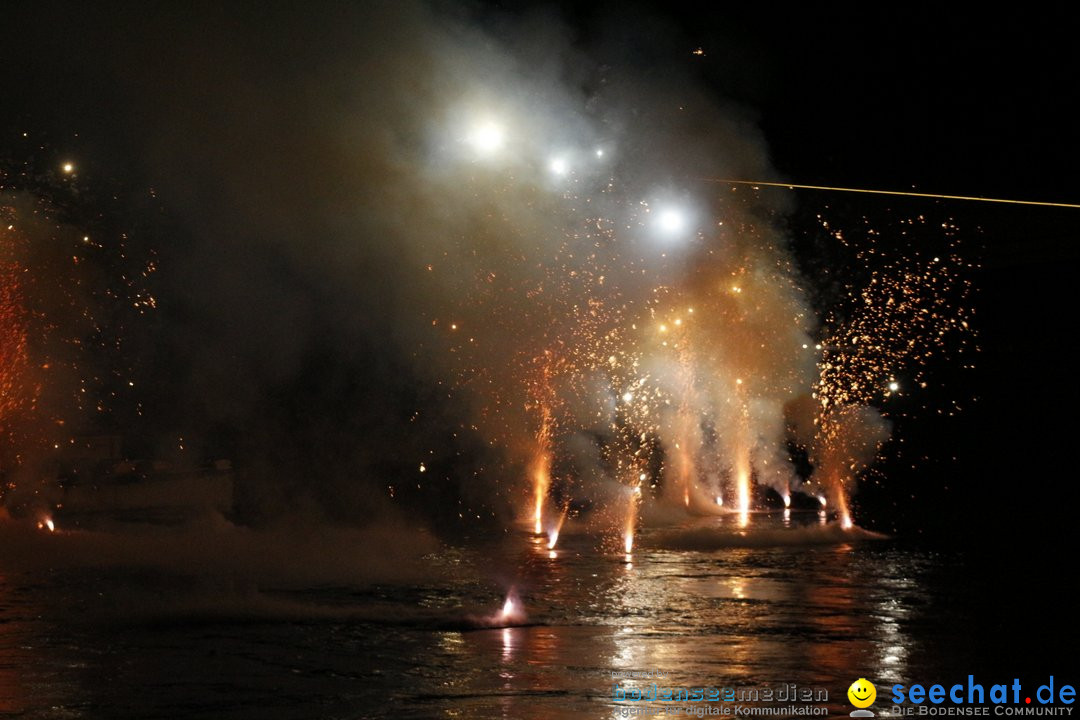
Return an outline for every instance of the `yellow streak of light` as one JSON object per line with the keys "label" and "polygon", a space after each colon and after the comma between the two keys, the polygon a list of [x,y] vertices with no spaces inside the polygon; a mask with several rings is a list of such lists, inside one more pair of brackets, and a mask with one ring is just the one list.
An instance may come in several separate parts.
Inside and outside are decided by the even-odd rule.
{"label": "yellow streak of light", "polygon": [[903,191],[878,190],[872,189],[825,186],[774,182],[764,182],[744,180],[733,180],[714,178],[703,178],[704,181],[713,183],[773,187],[779,188],[845,192],[897,196],[995,203],[1080,209],[1080,204],[995,198],[974,196],[952,195]]}

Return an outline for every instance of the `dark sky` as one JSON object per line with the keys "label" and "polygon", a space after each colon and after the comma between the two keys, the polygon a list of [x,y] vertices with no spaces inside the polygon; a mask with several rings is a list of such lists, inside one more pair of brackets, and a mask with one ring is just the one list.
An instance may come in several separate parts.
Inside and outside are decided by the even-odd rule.
{"label": "dark sky", "polygon": [[[1048,200],[1075,200],[1072,175],[1080,156],[1075,124],[1077,64],[1070,22],[1063,11],[1023,10],[1001,15],[966,13],[928,6],[886,9],[828,4],[783,9],[757,3],[580,3],[490,2],[473,7],[479,22],[496,25],[491,8],[513,15],[539,12],[563,17],[583,47],[611,62],[669,61],[680,54],[719,95],[739,101],[760,118],[777,167],[792,179],[808,182],[989,195]],[[128,69],[112,66],[108,45],[131,36],[125,31],[133,11],[118,4],[88,9],[77,4],[33,3],[9,11],[4,43],[3,103],[0,114],[6,125],[29,119],[40,126],[55,123],[93,131]],[[148,62],[168,62],[169,47],[160,47]],[[706,56],[691,58],[688,50],[701,46]]]}
{"label": "dark sky", "polygon": [[[561,10],[585,41],[616,37],[612,54],[626,53],[639,59],[705,49],[705,57],[687,59],[720,94],[745,104],[759,116],[777,167],[794,181],[900,189],[916,186],[925,191],[1075,201],[1075,188],[1068,182],[1080,153],[1075,127],[1077,65],[1073,26],[1062,10],[1022,10],[1004,14],[971,13],[925,4],[890,7],[830,3],[778,8],[764,3],[567,3]],[[495,6],[522,12],[538,3],[494,2]],[[615,28],[612,17],[633,21]]]}

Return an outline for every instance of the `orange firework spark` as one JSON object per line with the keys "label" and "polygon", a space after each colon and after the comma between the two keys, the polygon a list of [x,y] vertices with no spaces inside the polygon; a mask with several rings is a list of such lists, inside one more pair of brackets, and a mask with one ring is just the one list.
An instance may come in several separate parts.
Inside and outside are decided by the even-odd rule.
{"label": "orange firework spark", "polygon": [[858,236],[841,231],[819,215],[822,229],[852,251],[857,262],[874,268],[863,286],[849,289],[847,302],[826,316],[826,335],[821,344],[822,355],[814,396],[819,406],[816,457],[827,489],[845,525],[851,524],[848,496],[860,466],[854,446],[876,447],[885,439],[881,432],[867,431],[872,422],[868,415],[859,416],[854,409],[863,408],[905,391],[926,387],[925,372],[932,358],[949,350],[963,354],[969,347],[972,336],[969,273],[976,267],[960,255],[955,225],[948,220],[941,224],[945,232],[945,247],[934,249],[913,245],[898,253],[894,245],[908,234],[909,229],[929,224],[925,216],[920,215],[900,221],[901,229],[880,231],[869,227]]}
{"label": "orange firework spark", "polygon": [[[28,189],[4,184],[9,178],[0,167],[0,471],[4,471],[6,490],[13,489],[16,475],[31,469],[30,479],[46,483],[56,479],[33,468],[56,466],[59,451],[75,443],[75,433],[95,432],[97,420],[109,414],[121,388],[135,388],[130,367],[124,367],[123,338],[117,333],[130,313],[143,313],[156,302],[141,282],[156,270],[152,262],[135,272],[125,258],[125,235],[108,247],[70,217],[78,213],[75,205],[60,203],[71,187]],[[29,173],[13,173],[10,177],[25,178]],[[33,462],[48,458],[49,464]],[[52,192],[62,199],[53,201]]]}
{"label": "orange firework spark", "polygon": [[12,255],[11,230],[5,230],[0,245],[0,433],[7,432],[6,422],[8,417],[22,406],[26,399],[23,389],[28,364],[26,320],[22,306],[20,277],[24,272]]}

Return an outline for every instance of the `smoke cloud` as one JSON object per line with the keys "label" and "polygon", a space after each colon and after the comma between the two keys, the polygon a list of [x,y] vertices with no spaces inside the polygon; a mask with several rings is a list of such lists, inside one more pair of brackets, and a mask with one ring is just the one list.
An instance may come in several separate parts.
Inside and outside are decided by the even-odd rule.
{"label": "smoke cloud", "polygon": [[697,86],[687,59],[643,67],[613,42],[577,43],[557,19],[544,15],[480,23],[465,12],[417,1],[245,9],[205,7],[188,17],[160,8],[124,8],[108,29],[90,22],[57,36],[106,55],[104,75],[88,78],[116,109],[116,131],[167,208],[161,328],[153,361],[179,392],[162,392],[149,403],[161,425],[202,430],[190,443],[207,455],[235,454],[242,467],[240,499],[249,518],[273,517],[302,509],[319,518],[360,524],[420,506],[439,524],[485,523],[523,514],[532,488],[527,469],[539,453],[554,455],[551,500],[616,507],[638,481],[657,496],[705,511],[751,477],[785,495],[799,482],[787,456],[787,407],[813,390],[819,353],[811,339],[817,323],[776,218],[783,210],[745,192],[718,191],[701,179],[770,176],[767,151],[748,114]]}

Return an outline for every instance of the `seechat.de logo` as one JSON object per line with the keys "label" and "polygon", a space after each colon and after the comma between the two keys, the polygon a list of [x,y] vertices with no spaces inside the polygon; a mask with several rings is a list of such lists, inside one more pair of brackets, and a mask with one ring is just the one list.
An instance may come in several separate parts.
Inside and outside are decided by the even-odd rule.
{"label": "seechat.de logo", "polygon": [[858,718],[875,717],[874,712],[866,709],[873,704],[876,698],[876,689],[874,685],[864,678],[858,678],[848,689],[848,698],[851,704],[858,709],[851,712],[849,716]]}

